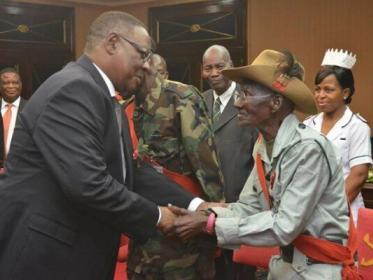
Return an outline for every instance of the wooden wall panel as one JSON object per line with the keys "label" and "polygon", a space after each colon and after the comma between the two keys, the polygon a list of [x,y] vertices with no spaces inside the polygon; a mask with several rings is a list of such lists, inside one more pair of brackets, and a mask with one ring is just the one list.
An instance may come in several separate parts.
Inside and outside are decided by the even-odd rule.
{"label": "wooden wall panel", "polygon": [[[328,48],[346,48],[358,54],[358,61],[353,70],[356,82],[356,92],[351,107],[355,112],[359,112],[373,125],[373,43],[373,1],[369,0],[248,0],[248,19],[247,26],[248,44],[247,55],[250,62],[262,50],[267,48],[280,49],[286,48],[294,52],[306,68],[306,83],[313,88],[313,80],[321,62],[324,52]],[[138,17],[146,23],[148,19],[148,8],[167,4],[154,3],[123,6],[119,8]],[[172,4],[183,1],[173,0]]]}
{"label": "wooden wall panel", "polygon": [[[248,0],[248,20],[247,24],[248,40],[247,56],[249,62],[262,50],[266,48],[280,49],[287,48],[293,51],[306,68],[306,83],[313,88],[313,78],[319,68],[325,49],[330,48],[346,48],[358,54],[358,60],[353,70],[356,82],[356,92],[351,107],[355,112],[359,112],[373,125],[373,36],[373,1],[369,0]],[[87,29],[92,19],[102,11],[110,9],[109,7],[88,7],[84,5],[76,5],[76,56],[81,53]],[[125,5],[116,8],[131,13],[146,23],[148,19],[148,8],[179,3],[193,2],[197,0],[169,0],[141,4]],[[51,3],[55,0],[17,0],[19,1]]]}
{"label": "wooden wall panel", "polygon": [[81,4],[76,4],[66,1],[62,0],[58,1],[54,0],[16,0],[15,2],[21,2],[39,4],[46,4],[50,5],[72,7],[75,11],[75,56],[78,57],[82,54],[85,42],[86,35],[89,27],[92,21],[103,12],[112,9],[109,7],[95,5]]}
{"label": "wooden wall panel", "polygon": [[248,15],[248,56],[250,61],[262,50],[267,48],[280,49],[287,48],[294,52],[306,68],[306,83],[313,88],[313,81],[315,74],[319,68],[326,48],[345,48],[357,54],[357,62],[353,70],[355,81],[356,90],[351,107],[353,111],[361,113],[373,127],[373,80],[372,76],[373,70],[373,1],[367,0],[284,0],[277,1],[268,0],[249,0]]}

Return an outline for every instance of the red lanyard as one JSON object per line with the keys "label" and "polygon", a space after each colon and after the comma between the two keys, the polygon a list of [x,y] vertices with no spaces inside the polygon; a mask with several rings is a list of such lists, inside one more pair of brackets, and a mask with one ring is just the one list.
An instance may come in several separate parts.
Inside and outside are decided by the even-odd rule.
{"label": "red lanyard", "polygon": [[272,208],[272,203],[270,199],[268,188],[267,183],[266,185],[265,173],[263,163],[261,157],[259,153],[257,153],[256,158],[256,165],[258,177],[262,190],[262,191],[270,209]]}

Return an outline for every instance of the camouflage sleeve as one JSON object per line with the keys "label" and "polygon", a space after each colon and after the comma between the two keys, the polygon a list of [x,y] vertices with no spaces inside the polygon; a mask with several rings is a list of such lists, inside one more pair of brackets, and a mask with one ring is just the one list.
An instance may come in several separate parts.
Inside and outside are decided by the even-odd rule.
{"label": "camouflage sleeve", "polygon": [[182,140],[188,158],[191,164],[195,174],[201,185],[209,201],[224,201],[223,178],[218,162],[211,123],[207,112],[207,108],[199,91],[195,87],[190,86],[183,92],[184,96],[180,101],[180,117]]}

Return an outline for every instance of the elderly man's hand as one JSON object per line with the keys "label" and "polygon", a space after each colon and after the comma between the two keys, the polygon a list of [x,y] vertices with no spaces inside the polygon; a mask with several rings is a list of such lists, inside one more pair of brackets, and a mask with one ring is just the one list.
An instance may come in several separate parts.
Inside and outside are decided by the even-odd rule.
{"label": "elderly man's hand", "polygon": [[174,214],[178,216],[175,220],[174,225],[166,235],[169,237],[176,237],[182,240],[182,241],[186,241],[197,235],[204,233],[206,227],[208,216],[203,211],[199,211],[193,212],[174,206],[169,206],[169,208]]}

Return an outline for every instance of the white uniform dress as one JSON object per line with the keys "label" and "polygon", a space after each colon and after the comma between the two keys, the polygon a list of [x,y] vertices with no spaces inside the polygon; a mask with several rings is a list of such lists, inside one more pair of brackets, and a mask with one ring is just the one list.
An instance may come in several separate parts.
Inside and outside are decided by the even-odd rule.
{"label": "white uniform dress", "polygon": [[[353,113],[347,106],[344,114],[331,129],[326,136],[336,147],[342,158],[343,164],[343,171],[344,179],[346,179],[349,174],[352,167],[362,164],[372,164],[370,133],[370,129],[365,120],[360,116]],[[320,132],[323,119],[323,113],[312,116],[305,120],[304,123]],[[358,209],[364,207],[364,204],[362,196],[360,192],[351,205],[351,207],[355,223],[357,220]]]}

